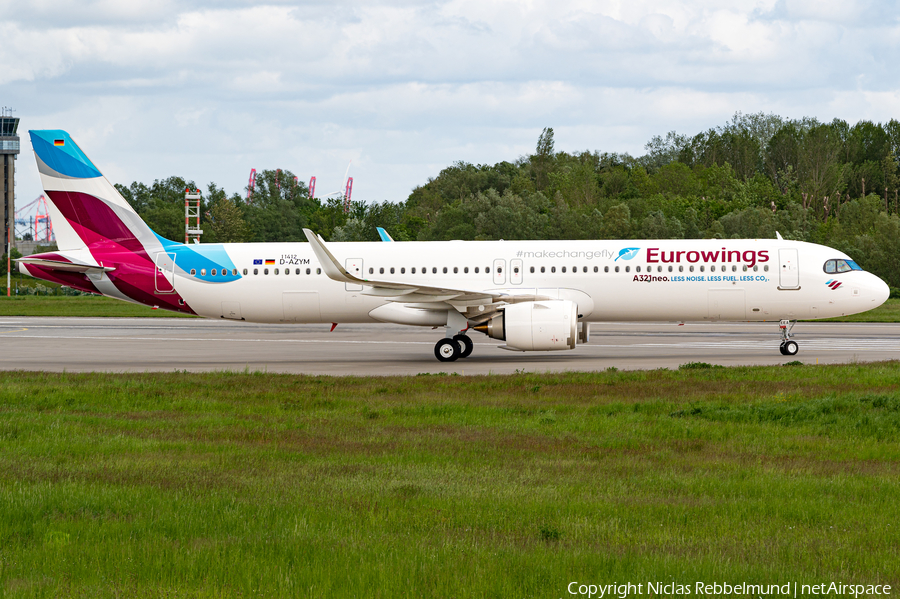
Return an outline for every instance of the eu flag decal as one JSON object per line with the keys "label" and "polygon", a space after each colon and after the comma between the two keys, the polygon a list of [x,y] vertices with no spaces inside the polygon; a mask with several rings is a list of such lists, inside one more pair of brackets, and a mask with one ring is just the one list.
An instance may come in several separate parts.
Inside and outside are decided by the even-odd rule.
{"label": "eu flag decal", "polygon": [[254,259],[253,261],[253,265],[261,265],[263,264],[263,260],[261,259]]}

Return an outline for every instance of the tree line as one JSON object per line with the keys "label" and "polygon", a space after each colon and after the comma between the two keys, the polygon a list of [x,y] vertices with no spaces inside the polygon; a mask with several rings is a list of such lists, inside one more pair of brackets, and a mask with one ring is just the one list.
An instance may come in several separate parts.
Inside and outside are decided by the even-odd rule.
{"label": "tree line", "polygon": [[[785,238],[825,244],[845,252],[896,288],[900,287],[900,175],[900,122],[848,124],[838,118],[826,124],[813,118],[785,119],[774,114],[737,114],[728,123],[691,136],[673,132],[651,138],[642,156],[594,151],[556,151],[552,127],[542,130],[533,154],[491,165],[456,162],[413,190],[402,202],[353,202],[345,214],[342,199],[310,198],[307,187],[288,170],[262,170],[250,195],[231,194],[210,183],[202,200],[204,242],[272,241],[306,241],[301,229],[308,226],[331,241],[378,240],[376,225],[386,228],[396,240],[739,238],[774,238],[777,230]],[[175,176],[147,185],[140,183],[116,187],[156,232],[172,240],[184,237],[184,189],[196,187],[193,182]]]}

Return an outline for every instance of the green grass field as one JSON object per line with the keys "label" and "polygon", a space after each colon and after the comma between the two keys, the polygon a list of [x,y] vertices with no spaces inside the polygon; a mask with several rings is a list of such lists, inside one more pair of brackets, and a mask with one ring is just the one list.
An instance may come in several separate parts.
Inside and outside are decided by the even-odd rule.
{"label": "green grass field", "polygon": [[191,318],[195,317],[161,309],[154,310],[150,307],[101,296],[35,296],[0,297],[0,316],[54,316],[77,317],[170,317]]}
{"label": "green grass field", "polygon": [[695,581],[764,584],[838,582],[900,585],[900,362],[867,365],[724,368],[479,377],[437,376],[368,378],[287,376],[260,373],[82,374],[0,372],[0,597],[568,597],[568,583],[673,581],[694,586]]}
{"label": "green grass field", "polygon": [[[194,317],[163,310],[154,310],[148,307],[101,296],[47,296],[33,295],[8,298],[0,295],[0,316],[61,316],[94,317]],[[824,320],[842,322],[900,322],[900,299],[889,299],[880,307],[865,313],[846,317]]]}

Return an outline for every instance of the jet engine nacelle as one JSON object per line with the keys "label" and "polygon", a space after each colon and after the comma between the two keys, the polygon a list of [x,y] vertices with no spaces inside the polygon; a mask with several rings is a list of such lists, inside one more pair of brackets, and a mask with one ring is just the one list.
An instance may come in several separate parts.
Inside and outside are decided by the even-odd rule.
{"label": "jet engine nacelle", "polygon": [[577,306],[574,302],[565,300],[525,302],[507,306],[500,315],[493,317],[486,326],[477,328],[495,339],[505,340],[510,349],[529,351],[546,351],[572,349],[576,347],[578,334],[577,317]]}

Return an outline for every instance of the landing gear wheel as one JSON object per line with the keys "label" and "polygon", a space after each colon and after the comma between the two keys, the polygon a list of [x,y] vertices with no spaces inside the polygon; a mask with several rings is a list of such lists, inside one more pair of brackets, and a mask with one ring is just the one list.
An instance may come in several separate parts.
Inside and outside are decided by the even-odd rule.
{"label": "landing gear wheel", "polygon": [[779,347],[779,350],[782,355],[787,355],[785,352],[785,346],[784,342],[782,342]]}
{"label": "landing gear wheel", "polygon": [[790,340],[782,344],[781,348],[782,354],[789,356],[793,356],[797,354],[799,350],[798,344],[794,341]]}
{"label": "landing gear wheel", "polygon": [[474,348],[473,341],[466,335],[461,334],[453,337],[453,340],[457,342],[461,349],[461,353],[458,358],[466,358],[470,356]]}
{"label": "landing gear wheel", "polygon": [[435,346],[434,352],[437,359],[442,362],[449,362],[454,361],[461,357],[462,351],[459,343],[455,339],[445,338],[437,342]]}

